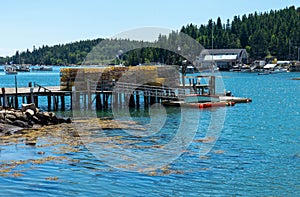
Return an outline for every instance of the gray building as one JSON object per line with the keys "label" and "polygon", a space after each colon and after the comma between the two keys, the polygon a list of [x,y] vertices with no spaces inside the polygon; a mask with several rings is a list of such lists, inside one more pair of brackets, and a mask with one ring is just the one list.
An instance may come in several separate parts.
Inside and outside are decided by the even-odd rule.
{"label": "gray building", "polygon": [[214,62],[219,68],[221,70],[228,70],[235,67],[248,63],[248,55],[246,49],[207,49],[203,50],[198,58],[198,62],[204,67],[206,67]]}

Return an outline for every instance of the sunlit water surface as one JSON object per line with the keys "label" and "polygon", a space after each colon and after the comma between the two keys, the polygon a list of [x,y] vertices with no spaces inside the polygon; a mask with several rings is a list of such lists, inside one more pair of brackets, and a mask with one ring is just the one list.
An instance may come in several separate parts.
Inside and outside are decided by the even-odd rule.
{"label": "sunlit water surface", "polygon": [[[300,81],[290,80],[294,77],[299,77],[300,73],[287,73],[261,76],[251,73],[222,73],[225,87],[230,90],[237,96],[253,98],[253,102],[246,104],[238,104],[233,107],[226,107],[226,117],[221,134],[210,152],[204,156],[198,154],[202,144],[207,142],[203,138],[211,120],[212,114],[219,113],[219,109],[197,111],[200,115],[199,127],[194,140],[188,147],[177,159],[168,165],[161,168],[136,171],[130,171],[131,159],[123,160],[118,169],[105,163],[105,156],[96,157],[81,141],[80,135],[84,135],[76,125],[68,125],[52,126],[7,137],[0,137],[0,196],[33,196],[44,195],[55,196],[59,195],[70,196],[209,196],[213,195],[236,196],[296,196],[300,194]],[[133,152],[146,152],[149,147],[159,148],[174,137],[182,120],[180,108],[166,108],[167,118],[159,132],[147,137],[132,136],[116,126],[102,125],[103,128],[115,128],[98,131],[106,136],[100,141],[108,144],[112,142]],[[18,75],[18,83],[26,85],[29,80],[45,84],[44,76],[47,76],[48,85],[59,85],[59,75],[57,71],[53,73],[34,73]],[[145,125],[151,123],[148,110],[142,109],[131,111],[132,122],[123,122],[131,126],[127,130],[134,130],[136,125]],[[4,75],[0,77],[0,85],[13,87],[14,83]],[[102,111],[96,115],[101,118],[113,116],[112,111]],[[71,113],[59,113],[67,117]],[[107,124],[113,124],[105,119]],[[91,140],[90,144],[98,142]],[[83,127],[86,122],[82,121]]]}

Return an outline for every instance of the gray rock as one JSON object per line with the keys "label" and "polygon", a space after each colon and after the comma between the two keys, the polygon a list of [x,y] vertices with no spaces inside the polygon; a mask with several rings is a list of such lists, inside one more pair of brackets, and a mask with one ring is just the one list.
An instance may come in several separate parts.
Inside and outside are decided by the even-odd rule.
{"label": "gray rock", "polygon": [[31,120],[36,124],[41,124],[41,122],[39,118],[35,116],[32,116]]}
{"label": "gray rock", "polygon": [[11,120],[11,121],[15,121],[17,118],[14,114],[10,113],[8,114],[6,114],[5,118]]}
{"label": "gray rock", "polygon": [[21,111],[24,112],[28,110],[29,109],[34,110],[32,111],[36,112],[36,108],[37,109],[34,103],[30,103],[32,104],[22,104],[22,108]]}
{"label": "gray rock", "polygon": [[20,111],[19,111],[15,112],[15,114],[16,118],[23,121],[27,121],[27,118],[25,114]]}
{"label": "gray rock", "polygon": [[17,131],[19,131],[23,129],[23,128],[17,126],[5,124],[0,123],[0,127],[1,133],[0,131],[0,136],[10,135]]}
{"label": "gray rock", "polygon": [[6,124],[7,123],[5,119],[0,119],[0,124]]}
{"label": "gray rock", "polygon": [[26,115],[27,113],[30,114],[32,116],[36,113],[31,109],[27,109],[26,111]]}
{"label": "gray rock", "polygon": [[4,124],[9,124],[13,125],[13,121],[12,121],[9,119],[4,120],[7,122]]}
{"label": "gray rock", "polygon": [[15,120],[13,123],[13,125],[24,128],[28,128],[29,127],[27,122],[26,122],[19,120]]}
{"label": "gray rock", "polygon": [[59,119],[55,116],[51,118],[51,123],[55,124],[59,124]]}

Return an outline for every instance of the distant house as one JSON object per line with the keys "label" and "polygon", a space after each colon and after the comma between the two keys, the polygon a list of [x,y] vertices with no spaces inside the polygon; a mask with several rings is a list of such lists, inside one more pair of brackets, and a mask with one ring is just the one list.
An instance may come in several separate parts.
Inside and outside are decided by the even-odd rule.
{"label": "distant house", "polygon": [[198,58],[198,62],[200,62],[204,67],[214,62],[216,63],[220,70],[228,70],[238,65],[245,64],[249,63],[248,62],[248,55],[246,49],[205,49],[207,50],[203,50]]}

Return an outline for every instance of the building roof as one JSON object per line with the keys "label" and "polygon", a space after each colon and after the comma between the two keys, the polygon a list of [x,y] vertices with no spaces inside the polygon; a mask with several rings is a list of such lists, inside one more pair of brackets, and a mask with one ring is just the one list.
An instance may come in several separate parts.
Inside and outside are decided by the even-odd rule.
{"label": "building roof", "polygon": [[239,54],[243,51],[247,51],[244,49],[207,49],[207,51],[211,54]]}
{"label": "building roof", "polygon": [[205,61],[220,61],[224,60],[226,61],[231,60],[235,60],[237,59],[237,55],[205,55],[204,60]]}

